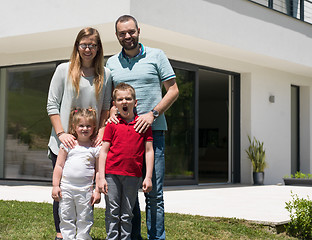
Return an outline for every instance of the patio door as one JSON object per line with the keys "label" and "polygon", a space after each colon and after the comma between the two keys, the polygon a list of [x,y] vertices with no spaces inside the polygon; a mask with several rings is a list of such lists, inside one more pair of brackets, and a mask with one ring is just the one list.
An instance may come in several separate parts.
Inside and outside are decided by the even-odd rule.
{"label": "patio door", "polygon": [[298,171],[300,171],[300,166],[299,137],[299,87],[297,86],[292,85],[291,88],[291,173],[294,174]]}
{"label": "patio door", "polygon": [[230,95],[231,83],[229,75],[227,74],[205,70],[199,70],[199,120],[198,127],[199,125],[198,135],[199,133],[198,157],[199,183],[221,183],[231,181],[231,151],[230,147],[231,131],[231,123],[230,119],[231,115],[231,99]]}

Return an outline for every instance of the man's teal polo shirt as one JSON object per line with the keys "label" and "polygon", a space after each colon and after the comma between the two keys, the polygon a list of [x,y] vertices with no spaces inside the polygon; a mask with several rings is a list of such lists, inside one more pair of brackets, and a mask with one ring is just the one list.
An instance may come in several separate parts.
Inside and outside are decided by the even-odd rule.
{"label": "man's teal polo shirt", "polygon": [[[153,109],[162,99],[162,82],[172,79],[176,77],[172,67],[168,59],[162,50],[148,47],[146,47],[141,44],[141,50],[139,54],[132,58],[128,58],[123,51],[109,58],[106,65],[111,71],[112,81],[115,87],[118,83],[124,82],[130,85],[135,89],[138,102],[137,110],[137,114],[140,115],[147,113]],[[154,122],[152,126],[152,130],[167,130],[167,126],[164,114],[161,114]]]}

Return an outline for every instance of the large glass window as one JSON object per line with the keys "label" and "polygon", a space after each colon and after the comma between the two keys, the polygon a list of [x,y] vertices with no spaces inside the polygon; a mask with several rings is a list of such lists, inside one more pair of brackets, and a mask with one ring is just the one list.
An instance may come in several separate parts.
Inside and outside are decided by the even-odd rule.
{"label": "large glass window", "polygon": [[310,1],[304,1],[304,21],[309,22],[307,23],[312,23],[312,1],[308,0]]}
{"label": "large glass window", "polygon": [[166,113],[166,117],[169,131],[166,134],[166,147],[165,151],[166,165],[166,175],[165,173],[166,180],[186,180],[195,178],[194,167],[194,146],[195,106],[195,72],[191,72],[186,70],[174,69],[176,74],[176,79],[180,92],[178,100],[174,103]]}
{"label": "large glass window", "polygon": [[46,108],[47,94],[51,78],[55,70],[56,64],[37,64],[27,66],[6,68],[5,79],[0,80],[6,82],[7,89],[6,93],[7,97],[6,102],[6,107],[7,111],[6,118],[6,135],[5,144],[4,167],[4,177],[12,179],[30,179],[51,180],[52,170],[52,166],[51,162],[47,157],[47,145],[51,130],[51,126],[50,121],[47,115]]}
{"label": "large glass window", "polygon": [[273,3],[273,9],[274,9],[281,12],[285,13],[290,16],[296,17],[296,18],[300,19],[300,9],[299,0],[274,0]]}
{"label": "large glass window", "polygon": [[252,1],[260,4],[266,6],[270,5],[269,4],[268,0],[252,0]]}
{"label": "large glass window", "polygon": [[[1,70],[1,78],[2,86],[6,86],[6,90],[5,107],[6,111],[5,116],[5,131],[3,134],[5,142],[4,161],[4,178],[9,179],[51,180],[52,174],[52,165],[47,156],[47,146],[51,130],[51,124],[46,111],[46,105],[48,90],[51,79],[56,67],[56,63],[49,63],[3,68]],[[179,88],[180,94],[178,99],[166,113],[167,122],[169,130],[166,134],[166,180],[195,180],[195,175],[194,168],[195,162],[194,155],[195,145],[194,147],[195,133],[194,129],[195,123],[195,72],[179,69],[175,69],[177,83]]]}
{"label": "large glass window", "polygon": [[312,1],[310,0],[301,0],[303,1],[297,0],[251,0],[249,1],[255,2],[273,9],[286,14],[293,17],[300,19],[306,22],[310,23],[312,22],[311,18],[312,14]]}

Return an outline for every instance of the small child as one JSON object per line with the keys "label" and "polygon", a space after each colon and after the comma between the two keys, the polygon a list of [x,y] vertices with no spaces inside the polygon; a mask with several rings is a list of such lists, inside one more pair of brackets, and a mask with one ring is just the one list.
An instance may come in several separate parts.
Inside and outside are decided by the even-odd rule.
{"label": "small child", "polygon": [[113,104],[117,107],[119,114],[118,116],[119,124],[109,123],[104,130],[103,143],[100,153],[99,162],[99,181],[97,181],[97,188],[105,194],[106,208],[106,225],[107,239],[130,239],[131,235],[133,213],[132,212],[136,201],[142,175],[143,157],[145,153],[146,169],[146,175],[142,185],[143,192],[150,192],[152,189],[152,176],[154,160],[154,156],[152,132],[151,127],[144,133],[139,133],[135,131],[134,126],[138,117],[134,112],[134,108],[137,104],[134,88],[129,85],[124,83],[119,83],[113,91]]}
{"label": "small child", "polygon": [[61,143],[53,175],[53,182],[52,197],[55,201],[59,201],[60,226],[62,235],[64,240],[81,239],[85,240],[92,239],[89,233],[93,224],[93,204],[99,202],[101,197],[100,193],[96,188],[93,193],[93,184],[96,171],[96,167],[98,164],[98,158],[100,150],[100,146],[96,147],[92,147],[92,141],[96,136],[97,132],[96,127],[96,111],[91,109],[76,109],[71,112],[69,123],[69,133],[76,137],[76,144],[73,149],[67,148]]}

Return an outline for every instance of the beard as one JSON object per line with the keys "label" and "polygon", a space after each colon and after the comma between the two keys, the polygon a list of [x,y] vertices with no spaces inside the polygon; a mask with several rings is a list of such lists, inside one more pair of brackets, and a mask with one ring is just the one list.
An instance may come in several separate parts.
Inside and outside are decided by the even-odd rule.
{"label": "beard", "polygon": [[132,40],[131,44],[126,43],[126,41],[124,41],[126,40],[120,41],[121,46],[126,50],[131,50],[135,49],[138,45],[139,39],[137,38],[133,38],[132,36],[131,40]]}

